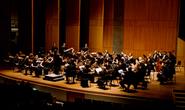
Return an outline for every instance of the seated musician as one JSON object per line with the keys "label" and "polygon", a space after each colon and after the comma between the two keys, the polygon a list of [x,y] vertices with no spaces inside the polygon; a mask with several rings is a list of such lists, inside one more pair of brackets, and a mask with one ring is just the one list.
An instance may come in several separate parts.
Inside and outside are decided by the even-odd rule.
{"label": "seated musician", "polygon": [[30,74],[33,75],[33,73],[38,66],[37,63],[37,58],[35,58],[32,63],[30,67]]}
{"label": "seated musician", "polygon": [[104,62],[104,68],[105,66],[104,70],[103,74],[104,73],[101,77],[103,81],[104,79],[106,86],[108,83],[109,80],[111,84],[113,79],[112,78],[113,69],[112,69],[110,64],[107,60],[107,62]]}
{"label": "seated musician", "polygon": [[49,67],[51,67],[50,64],[51,62],[46,58],[48,57],[44,57],[43,60],[43,64],[42,62],[44,73],[44,75],[48,75],[48,73],[51,68]]}
{"label": "seated musician", "polygon": [[18,53],[20,57],[24,58],[26,55],[21,51],[18,52]]}
{"label": "seated musician", "polygon": [[44,64],[45,66],[43,67],[47,67],[44,69],[48,69],[45,71],[45,74],[48,74],[48,71],[52,71],[53,69],[53,63],[54,59],[53,54],[48,53],[45,59],[46,59]]}
{"label": "seated musician", "polygon": [[82,77],[84,79],[90,79],[90,74],[88,73],[92,70],[90,70],[90,65],[85,65],[85,68],[83,68],[83,72]]}
{"label": "seated musician", "polygon": [[173,76],[173,68],[171,67],[171,63],[169,59],[167,59],[164,63],[163,68],[162,66],[162,71],[157,75],[158,79],[160,82],[160,84],[164,84],[164,83],[172,80]]}
{"label": "seated musician", "polygon": [[96,74],[100,75],[103,71],[103,69],[99,66],[97,66],[95,70]]}
{"label": "seated musician", "polygon": [[[27,56],[26,56],[24,60],[25,60],[24,67],[25,71],[25,75],[29,74],[27,73],[29,72],[27,71],[31,71],[31,67],[32,69],[31,64],[32,64],[34,59],[35,59],[33,53],[31,53]],[[30,72],[30,73],[31,73],[32,72]]]}
{"label": "seated musician", "polygon": [[21,64],[24,58],[19,55],[21,54],[17,53],[14,58],[14,66],[13,71],[16,67],[18,70],[18,72],[21,72],[22,68],[21,70]]}
{"label": "seated musician", "polygon": [[29,59],[29,56],[26,56],[23,61],[22,64],[24,70],[25,68],[25,74],[26,76],[29,69],[30,65]]}
{"label": "seated musician", "polygon": [[144,77],[146,76],[147,69],[147,65],[146,67],[144,60],[141,58],[143,57],[139,57],[138,72],[137,70],[138,76],[138,81],[140,82],[144,82],[145,81]]}
{"label": "seated musician", "polygon": [[74,78],[72,79],[72,83],[75,83],[76,71],[76,66],[73,59],[71,59],[68,61],[68,65],[67,63],[65,71],[66,79],[67,83],[70,83],[69,80],[70,82],[69,77],[70,77]]}
{"label": "seated musician", "polygon": [[130,65],[127,69],[127,70],[123,76],[123,78],[120,82],[121,87],[125,89],[125,90],[129,92],[130,90],[130,86],[133,85],[135,90],[136,88],[137,90],[137,80],[135,67],[135,63],[131,64]]}
{"label": "seated musician", "polygon": [[159,82],[160,80],[160,84],[164,84],[164,82],[166,82],[168,78],[168,76],[169,70],[168,72],[169,69],[167,64],[165,62],[162,68],[161,73],[160,71],[157,75],[158,79]]}
{"label": "seated musician", "polygon": [[35,76],[38,77],[41,75],[42,75],[42,69],[45,67],[41,64],[43,64],[43,58],[38,58],[37,62],[36,60],[37,66],[35,69]]}
{"label": "seated musician", "polygon": [[114,73],[115,78],[118,77],[119,79],[123,79],[122,78],[125,74],[126,70],[127,72],[126,67],[126,63],[124,62],[120,62],[115,66]]}
{"label": "seated musician", "polygon": [[72,48],[69,48],[65,50],[64,51],[64,56],[67,57],[72,57],[74,53],[74,48],[70,47]]}
{"label": "seated musician", "polygon": [[42,69],[43,67],[42,62],[43,62],[42,58],[39,58],[38,55],[35,55],[35,58],[32,63],[30,69],[30,74],[32,75],[33,72],[35,72],[35,76],[38,77],[40,77],[38,76],[42,74]]}
{"label": "seated musician", "polygon": [[82,60],[80,61],[78,61],[78,68],[77,66],[78,70],[77,75],[77,80],[81,80],[83,76],[84,68],[85,70],[85,65],[84,65]]}

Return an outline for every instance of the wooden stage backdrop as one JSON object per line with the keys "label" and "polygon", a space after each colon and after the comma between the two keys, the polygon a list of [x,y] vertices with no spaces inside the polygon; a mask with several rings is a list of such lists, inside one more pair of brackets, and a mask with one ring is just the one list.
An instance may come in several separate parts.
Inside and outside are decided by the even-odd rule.
{"label": "wooden stage backdrop", "polygon": [[[110,52],[114,51],[117,52],[123,51],[126,53],[132,53],[137,56],[149,53],[155,50],[169,51],[173,50],[176,51],[178,32],[180,5],[180,0],[112,0],[46,0],[26,0],[29,2],[25,2],[25,6],[19,5],[25,0],[21,0],[16,7],[20,6],[21,11],[16,8],[13,12],[20,20],[20,32],[19,41],[20,49],[27,52],[26,49],[32,50],[34,53],[39,47],[44,47],[46,51],[50,49],[55,41],[57,47],[62,46],[62,43],[65,42],[69,48],[72,47],[78,51],[87,42],[91,51],[102,51],[107,50]],[[4,44],[8,44],[8,36],[1,38],[2,47],[7,48]],[[5,22],[1,27],[3,29],[10,29],[5,24],[9,22]],[[7,4],[1,4],[4,5],[3,10],[6,10]],[[22,16],[17,15],[15,14],[22,11]],[[8,31],[2,31],[4,34]],[[25,18],[25,14],[30,16],[26,17]],[[7,10],[7,14],[11,14]],[[5,18],[8,17],[4,15]]]}

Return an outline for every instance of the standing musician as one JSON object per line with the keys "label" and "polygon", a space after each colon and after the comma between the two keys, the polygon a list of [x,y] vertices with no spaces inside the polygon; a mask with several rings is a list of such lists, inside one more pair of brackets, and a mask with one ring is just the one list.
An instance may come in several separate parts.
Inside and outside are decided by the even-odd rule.
{"label": "standing musician", "polygon": [[89,52],[89,49],[87,45],[87,43],[85,43],[85,46],[80,50],[86,53],[88,50]]}
{"label": "standing musician", "polygon": [[155,70],[157,73],[158,75],[162,70],[163,62],[159,57],[156,63]]}
{"label": "standing musician", "polygon": [[54,53],[53,62],[54,68],[54,72],[55,74],[59,74],[60,69],[62,61],[62,58],[59,53],[55,52],[57,53]]}
{"label": "standing musician", "polygon": [[62,56],[64,55],[64,51],[68,48],[66,48],[66,43],[62,43],[64,44],[62,45],[59,51]]}

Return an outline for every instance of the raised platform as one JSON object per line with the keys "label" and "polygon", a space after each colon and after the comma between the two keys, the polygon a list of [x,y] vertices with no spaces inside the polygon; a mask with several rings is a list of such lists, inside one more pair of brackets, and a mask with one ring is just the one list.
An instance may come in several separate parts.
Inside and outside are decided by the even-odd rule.
{"label": "raised platform", "polygon": [[141,103],[156,104],[160,104],[163,102],[169,102],[169,103],[173,101],[173,97],[172,92],[174,88],[180,88],[180,85],[185,85],[184,81],[185,82],[182,77],[184,76],[182,72],[177,72],[176,79],[176,83],[169,84],[165,85],[160,85],[159,82],[154,80],[150,82],[147,90],[138,89],[137,92],[133,93],[129,93],[124,91],[123,90],[120,86],[115,86],[109,87],[105,90],[98,88],[97,84],[93,83],[91,83],[90,87],[86,88],[81,87],[79,81],[76,81],[75,84],[67,84],[65,79],[63,80],[53,82],[53,81],[44,80],[42,75],[40,78],[39,78],[29,75],[24,75],[23,73],[15,72],[11,71],[13,70],[3,69],[5,70],[0,70],[0,77],[1,77],[0,81],[12,80],[17,81],[24,81],[29,82],[32,86],[33,87],[42,91],[48,92],[50,93],[59,100],[70,102],[74,102],[78,99],[92,100],[108,102],[115,103],[127,104],[130,103]]}
{"label": "raised platform", "polygon": [[57,81],[64,80],[64,76],[60,74],[58,75],[57,75],[53,73],[51,74],[45,75],[43,79],[46,80],[53,81]]}

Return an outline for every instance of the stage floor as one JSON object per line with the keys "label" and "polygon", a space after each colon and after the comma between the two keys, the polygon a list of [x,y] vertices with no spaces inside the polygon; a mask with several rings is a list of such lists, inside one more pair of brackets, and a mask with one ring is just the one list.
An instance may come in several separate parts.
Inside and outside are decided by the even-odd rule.
{"label": "stage floor", "polygon": [[[141,97],[166,100],[172,100],[172,93],[173,89],[181,89],[185,90],[185,76],[184,71],[176,71],[176,82],[170,83],[171,84],[160,85],[158,81],[154,80],[151,80],[149,84],[148,82],[148,89],[145,90],[141,89],[137,89],[137,92],[133,93],[129,93],[124,91],[123,90],[120,86],[116,86],[106,87],[109,88],[105,90],[98,88],[97,84],[93,83],[90,84],[90,87],[86,88],[84,88],[80,86],[80,82],[78,81],[77,80],[75,84],[68,84],[67,85],[66,80],[57,81],[53,82],[54,81],[43,80],[43,76],[40,77],[40,78],[29,75],[24,75],[23,73],[19,72],[14,72],[13,70],[7,69],[1,69],[0,71],[0,75],[1,77],[19,81],[28,81],[28,82],[40,85],[51,88],[56,88],[65,91],[67,91],[79,93],[94,95],[106,96],[111,97],[121,97],[128,96]],[[116,79],[115,81],[114,80],[115,84],[117,83]]]}

